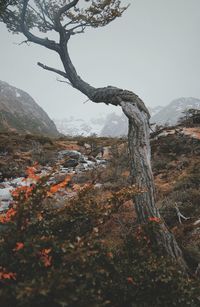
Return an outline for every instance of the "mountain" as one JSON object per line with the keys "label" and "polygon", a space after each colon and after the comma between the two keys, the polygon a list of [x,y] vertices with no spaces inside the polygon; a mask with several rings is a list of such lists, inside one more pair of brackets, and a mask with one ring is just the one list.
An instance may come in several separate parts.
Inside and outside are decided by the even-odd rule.
{"label": "mountain", "polygon": [[127,120],[125,115],[118,115],[114,113],[111,113],[106,116],[99,117],[86,120],[72,117],[63,119],[54,119],[54,123],[55,123],[59,132],[66,135],[73,136],[88,136],[92,135],[103,136],[110,136],[115,137],[122,136],[127,134]]}
{"label": "mountain", "polygon": [[21,133],[27,133],[40,134],[50,136],[58,136],[59,134],[56,127],[54,123],[48,116],[44,110],[37,104],[29,94],[2,81],[0,81],[0,131],[15,131]]}
{"label": "mountain", "polygon": [[102,128],[101,132],[101,136],[119,137],[127,135],[128,131],[128,120],[126,116],[122,113],[121,115],[117,115],[116,113],[110,113],[105,119],[104,127]]}
{"label": "mountain", "polygon": [[102,129],[104,124],[105,118],[93,118],[89,120],[85,120],[80,118],[74,118],[72,115],[70,118],[58,119],[54,119],[54,123],[55,123],[59,132],[65,135],[74,136],[88,136],[94,134],[99,136]]}
{"label": "mountain", "polygon": [[189,97],[188,98],[184,97],[185,98],[181,98],[174,100],[168,105],[164,107],[156,114],[152,116],[151,121],[153,123],[160,124],[162,125],[168,123],[166,124],[172,125],[176,124],[179,118],[183,116],[182,112],[188,109],[192,108],[196,109],[200,109],[200,99]]}
{"label": "mountain", "polygon": [[[107,115],[108,116],[103,116],[95,118],[91,118],[90,120],[78,119],[73,117],[62,119],[53,119],[60,133],[67,135],[74,136],[80,135],[84,136],[88,136],[94,134],[100,136],[104,136],[117,137],[126,136],[128,132],[128,119],[123,113],[119,115],[113,112]],[[158,107],[149,108],[151,114],[155,114],[163,108],[160,106],[156,106]]]}
{"label": "mountain", "polygon": [[[108,136],[115,137],[126,136],[128,132],[128,121],[127,117],[126,117],[123,112],[121,115],[114,114],[116,113],[111,113],[106,117],[104,126],[102,130],[101,131],[101,136]],[[150,113],[150,114],[154,115],[161,111],[163,107],[160,106],[148,108]]]}
{"label": "mountain", "polygon": [[156,106],[154,107],[148,107],[148,109],[152,118],[154,116],[163,109],[163,106]]}

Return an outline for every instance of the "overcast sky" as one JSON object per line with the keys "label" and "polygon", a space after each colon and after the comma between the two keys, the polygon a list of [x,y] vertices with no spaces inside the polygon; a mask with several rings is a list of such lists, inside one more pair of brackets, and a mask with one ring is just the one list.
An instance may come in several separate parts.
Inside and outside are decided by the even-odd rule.
{"label": "overcast sky", "polygon": [[[121,18],[106,27],[88,31],[71,39],[70,44],[71,58],[79,74],[88,82],[97,87],[111,85],[131,90],[140,96],[147,106],[166,105],[174,99],[181,97],[193,97],[200,98],[200,0],[130,0],[131,5]],[[0,24],[1,49],[0,58],[0,79],[28,92],[44,110],[48,113],[51,118],[63,118],[71,116],[82,118],[94,117],[99,114],[116,110],[116,108],[90,102],[82,103],[88,98],[66,84],[56,81],[57,75],[43,70],[35,64],[39,61],[55,68],[61,67],[58,57],[43,47],[32,45],[28,46],[15,44],[23,40],[22,36],[9,34],[4,25]]]}

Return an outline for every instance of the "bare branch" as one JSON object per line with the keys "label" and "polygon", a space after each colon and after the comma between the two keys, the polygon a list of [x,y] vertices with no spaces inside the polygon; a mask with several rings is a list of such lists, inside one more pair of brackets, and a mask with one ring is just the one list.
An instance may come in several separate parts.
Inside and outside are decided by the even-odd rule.
{"label": "bare branch", "polygon": [[91,100],[89,98],[82,103],[84,104],[86,103]]}
{"label": "bare branch", "polygon": [[62,14],[63,14],[73,7],[77,5],[76,4],[80,1],[78,0],[73,0],[72,2],[67,4],[59,9],[58,13],[57,14],[57,18],[60,18]]}
{"label": "bare branch", "polygon": [[180,223],[182,223],[181,218],[184,220],[187,220],[191,218],[189,217],[185,217],[180,211],[178,207],[177,203],[175,203],[175,207],[177,215],[179,222]]}
{"label": "bare branch", "polygon": [[29,45],[28,42],[29,44],[29,40],[25,40],[19,43],[12,43],[19,46],[23,44],[25,44]]}
{"label": "bare branch", "polygon": [[58,31],[59,32],[63,30],[63,29],[60,19],[62,14],[63,14],[69,10],[70,9],[76,6],[76,4],[80,1],[78,0],[73,0],[72,2],[67,4],[60,8],[55,16],[54,21],[55,19],[55,24]]}
{"label": "bare branch", "polygon": [[53,51],[59,52],[59,46],[55,41],[47,39],[40,38],[36,36],[30,32],[29,31],[25,23],[26,15],[27,8],[29,0],[24,0],[23,5],[21,17],[21,24],[20,22],[21,29],[23,34],[27,37],[28,41],[33,42],[37,44],[41,45],[51,50],[55,50]]}
{"label": "bare branch", "polygon": [[90,26],[88,23],[81,23],[77,25],[72,28],[68,29],[70,30],[67,30],[73,32],[75,29],[82,28],[83,31],[83,27],[85,30],[85,27]]}
{"label": "bare branch", "polygon": [[39,62],[36,64],[46,70],[53,72],[62,76],[65,78],[67,78],[67,76],[65,72],[59,70],[45,65]]}
{"label": "bare branch", "polygon": [[62,80],[61,80],[57,78],[56,80],[59,82],[63,83],[67,83],[69,85],[73,87],[73,86],[70,82]]}

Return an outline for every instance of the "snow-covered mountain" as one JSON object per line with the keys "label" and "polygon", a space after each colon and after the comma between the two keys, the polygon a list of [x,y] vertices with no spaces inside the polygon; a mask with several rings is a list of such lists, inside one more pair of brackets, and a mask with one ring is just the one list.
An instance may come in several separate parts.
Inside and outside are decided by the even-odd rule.
{"label": "snow-covered mountain", "polygon": [[[73,117],[62,119],[53,119],[59,131],[60,132],[66,135],[75,136],[80,135],[84,136],[88,136],[94,134],[98,136],[105,136],[118,137],[127,135],[128,129],[128,119],[123,113],[119,115],[113,112],[107,115],[108,116],[103,116],[95,118],[91,118],[90,120],[78,119]],[[163,108],[159,106],[154,108],[149,108],[150,113],[155,114]]]}
{"label": "snow-covered mountain", "polygon": [[183,116],[182,112],[191,108],[196,109],[200,109],[200,99],[195,98],[191,97],[186,98],[184,97],[185,98],[181,98],[174,100],[168,105],[164,107],[158,112],[152,116],[151,121],[153,123],[160,124],[162,125],[168,123],[166,124],[172,125],[176,124],[179,118]]}
{"label": "snow-covered mountain", "polygon": [[[105,136],[118,137],[127,135],[128,129],[128,121],[127,117],[123,113],[119,115],[115,113],[111,113],[106,116],[102,116],[99,118],[94,118],[87,121],[83,119],[76,119],[73,117],[67,119],[59,120],[54,120],[55,123],[59,131],[64,134],[73,136],[78,135],[88,136],[94,134],[101,136]],[[173,101],[168,105],[164,107],[161,106],[151,107],[148,108],[152,117],[151,117],[150,121],[153,123],[160,124],[162,125],[168,123],[169,125],[173,125],[177,123],[178,119],[182,116],[182,112],[188,109],[192,108],[196,109],[200,109],[200,99],[194,98],[180,98]]]}
{"label": "snow-covered mountain", "polygon": [[22,133],[30,133],[41,134],[51,136],[58,136],[59,134],[53,121],[49,117],[45,111],[37,104],[29,94],[25,92],[20,89],[14,87],[5,82],[0,81],[0,131],[14,131]]}
{"label": "snow-covered mountain", "polygon": [[55,123],[59,132],[65,135],[74,136],[79,136],[77,135],[83,136],[87,136],[95,134],[96,135],[100,135],[102,129],[104,125],[105,118],[93,118],[87,121],[83,119],[71,117],[70,118],[58,119],[54,119],[54,123]]}
{"label": "snow-covered mountain", "polygon": [[151,117],[153,117],[154,116],[164,108],[163,106],[157,106],[155,107],[148,107],[148,109],[150,113]]}

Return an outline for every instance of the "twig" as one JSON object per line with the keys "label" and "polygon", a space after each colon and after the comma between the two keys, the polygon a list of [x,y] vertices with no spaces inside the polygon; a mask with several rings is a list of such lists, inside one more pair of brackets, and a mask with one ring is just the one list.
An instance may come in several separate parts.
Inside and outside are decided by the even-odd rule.
{"label": "twig", "polygon": [[67,78],[67,76],[65,72],[59,70],[45,65],[39,62],[36,64],[46,70],[56,73],[64,77],[65,78]]}
{"label": "twig", "polygon": [[182,223],[181,218],[184,220],[187,220],[191,218],[189,217],[185,217],[180,211],[177,205],[177,203],[175,203],[175,207],[179,222],[180,223]]}
{"label": "twig", "polygon": [[63,83],[67,83],[69,85],[73,87],[73,86],[70,82],[62,80],[61,80],[57,78],[56,80],[59,82]]}
{"label": "twig", "polygon": [[89,99],[87,99],[87,100],[82,103],[84,104],[86,103],[91,100]]}
{"label": "twig", "polygon": [[17,45],[19,46],[23,44],[27,44],[29,46],[28,42],[29,43],[31,42],[27,39],[28,40],[25,40],[19,43],[15,43],[15,42],[12,44]]}

